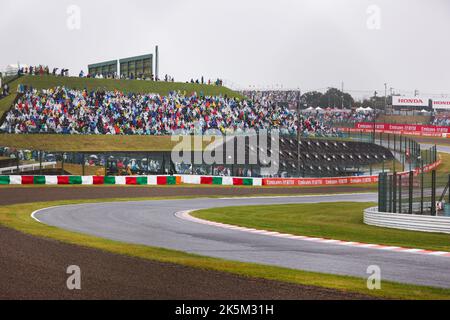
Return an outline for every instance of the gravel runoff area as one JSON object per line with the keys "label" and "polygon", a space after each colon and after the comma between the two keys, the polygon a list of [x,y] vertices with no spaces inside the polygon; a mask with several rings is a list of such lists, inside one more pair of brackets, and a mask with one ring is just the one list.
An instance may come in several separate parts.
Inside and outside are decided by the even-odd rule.
{"label": "gravel runoff area", "polygon": [[[53,240],[37,238],[0,226],[0,299],[174,299],[178,300],[193,299],[253,299],[258,300],[281,299],[309,300],[320,299],[368,299],[366,296],[321,288],[284,283],[259,279],[252,279],[229,274],[123,256],[88,248],[61,243]],[[204,196],[218,196],[276,194],[330,193],[362,190],[358,187],[297,189],[195,188],[187,187],[149,188],[97,187],[61,188],[31,187],[29,188],[0,188],[0,205],[58,200],[93,199],[124,197],[162,197],[195,195]],[[75,292],[67,290],[66,285],[67,276],[65,268],[74,264],[82,266],[82,290]]]}

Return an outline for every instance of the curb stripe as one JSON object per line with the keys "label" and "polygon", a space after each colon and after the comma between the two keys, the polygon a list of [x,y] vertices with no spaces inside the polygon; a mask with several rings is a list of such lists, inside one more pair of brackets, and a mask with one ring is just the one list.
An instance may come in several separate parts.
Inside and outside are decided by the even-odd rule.
{"label": "curb stripe", "polygon": [[344,246],[364,249],[368,249],[403,253],[424,255],[440,257],[450,257],[450,252],[439,251],[435,251],[413,248],[406,248],[395,246],[391,246],[375,244],[368,244],[364,243],[331,239],[327,239],[314,237],[300,236],[276,232],[242,227],[226,224],[213,222],[194,217],[189,215],[196,210],[189,210],[185,211],[182,211],[175,213],[175,217],[192,222],[226,229],[230,230],[250,233],[263,236],[275,237],[292,240],[296,240],[313,242],[325,244]]}

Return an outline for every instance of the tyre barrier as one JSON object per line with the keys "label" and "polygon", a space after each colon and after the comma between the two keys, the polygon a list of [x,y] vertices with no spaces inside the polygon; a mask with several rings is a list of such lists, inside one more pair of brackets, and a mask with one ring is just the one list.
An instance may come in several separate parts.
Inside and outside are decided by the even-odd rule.
{"label": "tyre barrier", "polygon": [[414,215],[406,214],[384,213],[378,212],[378,206],[364,210],[364,223],[373,226],[415,231],[417,231],[450,234],[450,217]]}
{"label": "tyre barrier", "polygon": [[[38,175],[32,176],[6,175],[0,175],[0,185],[175,185],[186,184],[201,185],[236,186],[247,186],[290,187],[332,186],[366,184],[374,184],[378,182],[378,176],[370,176],[315,178],[250,178],[209,176],[187,175],[175,175],[171,176],[167,175],[153,176],[42,176]],[[434,169],[442,163],[441,159],[435,163],[424,167],[422,171],[427,172]],[[415,174],[419,173],[421,169],[416,169]]]}
{"label": "tyre barrier", "polygon": [[19,176],[13,175],[11,176],[0,176],[0,185],[178,185],[183,184],[206,185],[239,186],[262,186],[262,178],[244,178],[222,177],[196,176],[181,175],[171,176]]}

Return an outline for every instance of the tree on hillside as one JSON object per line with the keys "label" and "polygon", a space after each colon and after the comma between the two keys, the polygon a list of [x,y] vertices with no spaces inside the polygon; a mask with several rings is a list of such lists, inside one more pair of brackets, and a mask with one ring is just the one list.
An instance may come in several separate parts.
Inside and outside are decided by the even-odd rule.
{"label": "tree on hillside", "polygon": [[323,94],[321,98],[320,103],[322,107],[331,108],[337,108],[339,109],[343,107],[345,108],[349,108],[353,107],[354,101],[353,97],[350,94],[342,92],[341,90],[334,88],[329,88],[327,92]]}
{"label": "tree on hillside", "polygon": [[311,107],[316,108],[320,106],[320,102],[323,95],[321,92],[315,91],[310,91],[312,92],[308,92],[302,95],[301,100],[309,107]]}
{"label": "tree on hillside", "polygon": [[363,100],[363,107],[370,107],[374,109],[384,110],[386,102],[388,105],[392,104],[392,97],[390,96],[387,97],[387,101],[386,101],[384,96],[379,96],[378,92],[375,91],[373,96],[368,99]]}

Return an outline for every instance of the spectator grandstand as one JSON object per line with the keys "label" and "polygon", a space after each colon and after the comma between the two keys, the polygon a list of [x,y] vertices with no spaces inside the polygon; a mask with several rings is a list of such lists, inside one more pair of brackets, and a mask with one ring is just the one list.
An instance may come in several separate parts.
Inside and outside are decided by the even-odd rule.
{"label": "spectator grandstand", "polygon": [[[370,143],[362,142],[323,140],[304,139],[300,140],[290,137],[282,137],[280,140],[280,175],[284,177],[294,177],[298,176],[309,177],[335,177],[361,174],[362,168],[366,168],[386,161],[390,161],[394,159],[392,153],[387,149],[381,146]],[[300,157],[297,155],[300,150]]]}
{"label": "spectator grandstand", "polygon": [[[21,87],[18,91],[23,92],[16,103],[8,113],[0,127],[0,132],[13,133],[40,133],[109,135],[166,135],[176,133],[188,134],[203,133],[210,129],[218,129],[223,133],[242,133],[249,129],[280,129],[282,134],[297,135],[297,114],[286,107],[275,105],[265,99],[251,101],[225,97],[207,97],[195,94],[187,96],[179,92],[172,92],[165,96],[154,94],[127,94],[117,91],[99,91],[75,90],[62,87],[39,91],[35,89]],[[305,136],[337,135],[339,131],[324,124],[314,116],[306,116],[302,114],[299,121],[301,133]]]}
{"label": "spectator grandstand", "polygon": [[321,107],[313,107],[307,104],[299,90],[274,90],[270,91],[241,91],[242,94],[252,100],[259,101],[265,101],[269,103],[289,108],[291,110],[297,110],[299,105],[302,110],[301,112],[308,117],[312,117],[329,126],[338,125],[351,125],[360,122],[372,122],[380,114],[380,110],[375,110],[369,107],[367,108],[359,108],[354,110],[341,108],[343,109],[332,108],[323,106]]}
{"label": "spectator grandstand", "polygon": [[361,108],[356,110],[327,109],[317,109],[304,110],[302,113],[314,118],[321,122],[331,126],[331,125],[342,124],[342,125],[349,124],[353,124],[361,122],[373,122],[377,117],[380,112],[369,109],[371,110]]}
{"label": "spectator grandstand", "polygon": [[442,112],[436,113],[433,120],[432,125],[441,126],[450,126],[450,111],[446,111],[448,112]]}
{"label": "spectator grandstand", "polygon": [[289,90],[285,91],[275,90],[270,91],[241,91],[242,94],[250,99],[259,101],[264,100],[273,103],[286,106],[291,109],[297,109],[297,103],[300,97],[300,91],[295,91]]}

